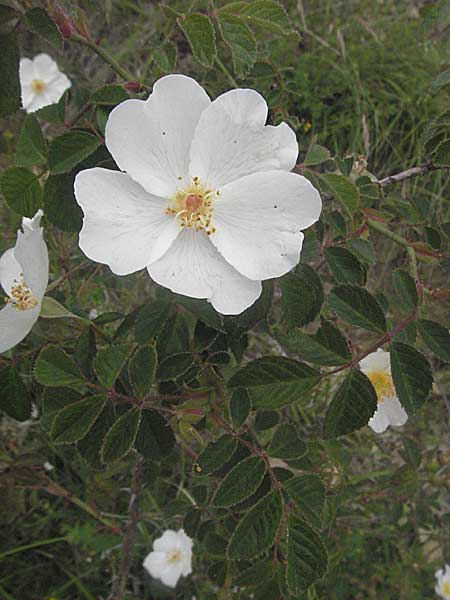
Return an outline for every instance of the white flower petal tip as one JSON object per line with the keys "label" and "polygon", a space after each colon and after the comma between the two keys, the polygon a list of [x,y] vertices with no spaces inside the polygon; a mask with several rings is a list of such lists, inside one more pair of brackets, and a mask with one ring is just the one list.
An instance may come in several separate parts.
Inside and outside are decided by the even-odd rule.
{"label": "white flower petal tip", "polygon": [[192,552],[193,540],[185,533],[183,529],[177,531],[171,530],[166,530],[161,537],[155,540],[153,544],[153,550],[145,559],[143,563],[144,567],[151,577],[161,580],[164,585],[174,588],[177,584],[180,577],[188,575],[192,573]]}
{"label": "white flower petal tip", "polygon": [[152,279],[175,292],[196,298],[206,298],[221,314],[239,314],[254,303],[261,293],[261,281],[283,275],[298,264],[303,240],[303,231],[318,220],[322,207],[319,193],[305,177],[289,172],[297,161],[298,145],[293,131],[285,122],[275,127],[266,124],[268,110],[266,102],[258,92],[248,89],[233,90],[221,95],[213,103],[198,82],[183,75],[171,75],[158,79],[148,100],[127,100],[116,107],[109,116],[105,135],[106,145],[123,173],[96,168],[80,172],[75,179],[75,196],[84,213],[83,227],[79,239],[80,247],[89,258],[109,266],[114,273],[122,276],[146,267]]}
{"label": "white flower petal tip", "polygon": [[440,569],[436,571],[435,575],[437,582],[435,587],[435,591],[438,596],[444,600],[450,600],[450,566],[445,563],[444,569]]}
{"label": "white flower petal tip", "polygon": [[56,62],[48,54],[39,54],[32,59],[24,58],[20,60],[19,74],[22,97],[22,104],[27,113],[32,113],[46,106],[57,103],[61,98],[66,90],[71,87],[71,83],[67,76],[59,70]]}
{"label": "white flower petal tip", "polygon": [[392,378],[390,364],[390,354],[380,348],[375,352],[370,354],[360,361],[359,365],[363,373],[368,377],[372,384],[377,395],[378,404],[375,413],[368,423],[369,427],[377,433],[382,433],[390,426],[398,427],[404,425],[408,421],[408,416],[396,395],[395,389]]}
{"label": "white flower petal tip", "polygon": [[23,219],[23,231],[19,230],[15,247],[6,251],[0,258],[0,283],[7,296],[7,304],[0,312],[0,353],[5,352],[16,345],[25,338],[39,317],[42,301],[48,282],[49,271],[47,247],[43,239],[43,230],[38,226],[43,211],[39,211],[32,219]]}

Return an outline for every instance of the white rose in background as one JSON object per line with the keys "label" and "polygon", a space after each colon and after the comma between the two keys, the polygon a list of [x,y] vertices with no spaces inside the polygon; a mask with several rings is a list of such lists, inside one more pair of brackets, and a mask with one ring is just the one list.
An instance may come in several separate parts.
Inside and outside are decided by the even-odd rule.
{"label": "white rose in background", "polygon": [[180,577],[189,575],[192,571],[192,552],[193,540],[181,529],[177,531],[171,530],[166,530],[160,538],[156,539],[153,543],[153,551],[146,558],[143,564],[144,567],[153,578],[160,579],[164,585],[171,587],[175,587]]}
{"label": "white rose in background", "polygon": [[75,182],[76,198],[84,213],[83,227],[79,238],[80,247],[90,259],[109,265],[114,274],[124,275],[146,268],[153,280],[177,293],[197,298],[207,298],[222,314],[238,314],[254,303],[261,293],[261,281],[283,275],[299,263],[303,237],[302,230],[316,222],[321,213],[321,200],[318,192],[306,178],[290,171],[296,163],[299,150],[295,134],[285,122],[276,127],[265,125],[269,108],[261,95],[250,89],[236,89],[223,94],[212,102],[198,82],[183,75],[169,75],[158,80],[147,101],[131,99],[119,104],[110,114],[106,128],[106,145],[122,172],[96,168],[79,172]]}
{"label": "white rose in background", "polygon": [[375,413],[368,423],[373,430],[378,433],[384,432],[389,426],[401,426],[405,424],[408,418],[407,414],[396,395],[391,373],[390,360],[390,354],[380,348],[374,353],[370,354],[359,362],[362,371],[370,380],[376,392],[377,396],[378,405]]}
{"label": "white rose in background", "polygon": [[0,257],[0,283],[7,295],[7,304],[0,312],[0,352],[5,352],[23,340],[29,332],[39,317],[42,302],[48,282],[49,274],[49,265],[47,247],[43,238],[43,230],[40,226],[40,220],[43,214],[40,209],[32,219],[23,218],[22,223],[23,231],[19,230],[15,247],[8,250]]}
{"label": "white rose in background", "polygon": [[445,600],[450,600],[450,566],[446,564],[444,569],[440,569],[436,571],[435,575],[437,582],[435,589],[436,594]]}
{"label": "white rose in background", "polygon": [[45,106],[57,103],[61,98],[66,90],[71,87],[71,83],[67,76],[59,70],[57,64],[49,55],[42,53],[32,59],[24,58],[21,59],[19,72],[22,97],[22,104],[27,113],[35,112]]}

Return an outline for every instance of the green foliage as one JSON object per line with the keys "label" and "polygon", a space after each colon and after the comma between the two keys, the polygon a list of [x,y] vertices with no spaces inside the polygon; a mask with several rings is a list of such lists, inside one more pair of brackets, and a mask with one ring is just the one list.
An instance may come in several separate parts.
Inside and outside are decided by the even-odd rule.
{"label": "green foliage", "polygon": [[323,301],[323,288],[320,279],[311,267],[307,265],[300,264],[293,273],[290,273],[283,278],[280,283],[282,291],[282,296],[283,318],[290,327],[295,326],[303,326],[314,320],[321,308]]}
{"label": "green foliage", "polygon": [[391,367],[393,380],[398,397],[408,414],[414,414],[423,404],[427,399],[431,391],[433,381],[429,363],[425,357],[413,347],[403,343],[397,342],[392,344],[390,352],[391,358]]}
{"label": "green foliage", "polygon": [[0,63],[0,80],[2,83],[2,88],[0,92],[0,118],[8,115],[18,110],[21,105],[19,75],[18,71],[19,63],[19,51],[15,30],[5,34],[0,31],[0,47],[2,50],[2,60]]}
{"label": "green foliage", "polygon": [[325,501],[325,487],[320,477],[314,474],[305,474],[287,480],[284,485],[285,489],[296,504],[297,508],[307,520],[312,525],[317,528],[321,527],[323,512]]}
{"label": "green foliage", "polygon": [[249,457],[239,463],[231,470],[220,484],[215,493],[212,499],[212,505],[219,507],[227,507],[232,506],[244,500],[253,494],[260,485],[266,473],[266,469],[264,461],[258,457]]}
{"label": "green foliage", "polygon": [[49,147],[49,166],[52,174],[61,174],[69,172],[81,162],[89,156],[99,147],[101,142],[98,137],[90,133],[83,131],[72,131],[57,137],[52,141]]}
{"label": "green foliage", "polygon": [[47,146],[40,126],[38,121],[34,115],[30,114],[24,119],[17,143],[15,157],[17,165],[25,167],[31,167],[37,165],[42,165],[46,163],[47,159]]}
{"label": "green foliage", "polygon": [[0,410],[12,418],[18,421],[24,421],[30,417],[31,411],[31,400],[27,390],[23,382],[19,372],[14,366],[8,366],[0,370],[0,388],[2,391],[0,398]]}
{"label": "green foliage", "polygon": [[84,383],[72,358],[67,353],[55,346],[48,346],[41,351],[36,361],[34,374],[37,381],[43,385],[48,387],[69,386],[73,386],[77,387]]}
{"label": "green foliage", "polygon": [[341,285],[332,289],[327,299],[328,308],[333,311],[340,317],[355,326],[369,330],[378,332],[382,332],[386,331],[386,321],[382,310],[376,299],[368,292],[365,289],[355,285]]}
{"label": "green foliage", "polygon": [[287,424],[283,424],[275,431],[267,452],[273,457],[286,460],[297,459],[301,457],[306,453],[307,449],[305,442],[298,437],[296,429],[291,425]]}
{"label": "green foliage", "polygon": [[235,438],[226,434],[221,437],[216,441],[209,444],[198,457],[197,461],[194,465],[195,473],[202,476],[206,476],[215,472],[232,457],[237,447],[237,442]]}
{"label": "green foliage", "polygon": [[128,344],[119,345],[103,348],[97,354],[94,360],[94,369],[100,383],[107,388],[111,388],[114,384],[127,360],[132,350],[132,346]]}
{"label": "green foliage", "polygon": [[73,189],[74,176],[70,175],[50,175],[45,183],[43,193],[43,202],[46,218],[54,225],[63,231],[72,232],[77,232],[81,229],[82,215],[81,209],[76,202]]}
{"label": "green foliage", "polygon": [[38,8],[33,8],[27,11],[24,16],[24,24],[31,32],[40,36],[46,41],[58,49],[60,49],[62,44],[62,39],[59,31],[55,23],[44,9],[37,7]]}
{"label": "green foliage", "polygon": [[68,405],[58,412],[54,419],[51,432],[52,441],[56,444],[68,444],[76,442],[83,438],[88,432],[103,409],[106,402],[106,397],[101,395],[89,397],[77,402]]}
{"label": "green foliage", "polygon": [[250,510],[245,515],[239,522],[230,539],[227,550],[228,557],[232,560],[246,560],[254,558],[260,555],[271,546],[274,540],[282,514],[282,503],[280,495],[278,491],[273,491],[261,500]]}
{"label": "green foliage", "polygon": [[428,320],[422,319],[417,322],[419,331],[425,343],[432,352],[443,361],[450,362],[450,334],[449,330],[439,324]]}
{"label": "green foliage", "polygon": [[324,425],[324,436],[327,438],[336,437],[350,433],[366,425],[375,412],[377,404],[377,395],[372,385],[367,377],[360,371],[356,369],[352,369],[346,377],[336,393],[326,413]]}
{"label": "green foliage", "polygon": [[28,217],[32,217],[40,207],[42,202],[42,190],[38,178],[31,172],[21,167],[11,167],[3,171],[0,177],[0,189],[4,197],[10,208],[19,214]]}
{"label": "green foliage", "polygon": [[217,53],[215,39],[215,33],[214,28],[209,18],[205,15],[197,13],[189,15],[179,19],[178,22],[190,45],[195,58],[204,66],[211,66]]}
{"label": "green foliage", "polygon": [[141,411],[137,408],[132,408],[119,417],[107,433],[103,441],[100,454],[102,462],[109,463],[117,461],[125,456],[131,449],[136,439],[141,421]]}

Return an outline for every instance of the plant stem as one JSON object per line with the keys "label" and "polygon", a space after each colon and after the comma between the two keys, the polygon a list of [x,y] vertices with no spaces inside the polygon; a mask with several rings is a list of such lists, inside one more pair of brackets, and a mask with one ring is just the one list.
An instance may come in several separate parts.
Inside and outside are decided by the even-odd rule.
{"label": "plant stem", "polygon": [[96,44],[90,40],[83,36],[75,32],[72,32],[70,39],[87,47],[91,49],[121,77],[127,81],[133,81],[136,79],[131,72],[125,69],[101,46]]}
{"label": "plant stem", "polygon": [[400,182],[415,176],[422,175],[426,173],[441,168],[435,166],[430,162],[406,170],[402,172],[389,176],[378,181],[378,184],[382,187],[392,184]]}
{"label": "plant stem", "polygon": [[38,541],[25,545],[17,547],[13,549],[0,554],[0,561],[9,556],[31,549],[43,546],[61,542],[66,542],[68,538],[64,537],[57,537],[39,541]]}
{"label": "plant stem", "polygon": [[230,83],[234,88],[238,88],[239,86],[233,77],[228,69],[224,64],[219,58],[216,54],[215,59],[216,63],[222,71]]}

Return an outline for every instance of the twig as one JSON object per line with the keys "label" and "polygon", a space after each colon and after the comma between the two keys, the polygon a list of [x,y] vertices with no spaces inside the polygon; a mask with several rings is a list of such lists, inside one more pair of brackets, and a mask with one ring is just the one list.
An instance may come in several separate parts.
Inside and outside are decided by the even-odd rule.
{"label": "twig", "polygon": [[215,58],[216,65],[217,64],[227,78],[229,82],[234,88],[238,88],[239,86],[233,77],[228,69],[224,64],[219,58],[217,55]]}
{"label": "twig", "polygon": [[126,530],[122,547],[122,556],[118,576],[114,579],[111,593],[107,600],[122,600],[125,596],[128,577],[131,565],[132,553],[133,549],[140,517],[140,501],[142,492],[143,474],[143,466],[144,460],[142,456],[138,455],[134,468],[131,487],[131,497],[129,505],[130,520]]}
{"label": "twig", "polygon": [[442,167],[435,166],[430,162],[429,162],[422,165],[414,167],[393,175],[389,176],[378,181],[378,184],[382,187],[400,182],[415,176],[426,174],[428,172],[442,168]]}

